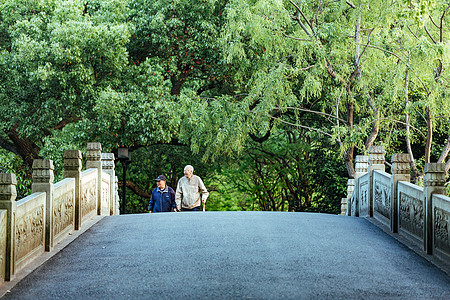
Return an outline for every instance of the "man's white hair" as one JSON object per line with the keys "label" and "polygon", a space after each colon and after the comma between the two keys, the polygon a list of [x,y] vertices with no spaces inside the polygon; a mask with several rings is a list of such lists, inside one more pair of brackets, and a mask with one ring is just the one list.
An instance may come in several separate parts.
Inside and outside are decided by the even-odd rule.
{"label": "man's white hair", "polygon": [[184,169],[185,171],[188,170],[192,170],[190,171],[194,172],[194,169],[192,165],[186,165]]}

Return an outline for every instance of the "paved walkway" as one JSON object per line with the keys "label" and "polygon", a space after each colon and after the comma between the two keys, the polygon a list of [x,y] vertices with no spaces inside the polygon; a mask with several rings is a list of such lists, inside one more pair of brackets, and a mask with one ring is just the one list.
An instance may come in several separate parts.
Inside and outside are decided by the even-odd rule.
{"label": "paved walkway", "polygon": [[189,213],[149,214],[117,216],[104,218],[15,286],[3,299],[247,299],[450,299],[450,277],[430,263],[365,219],[322,214],[251,212],[199,212]]}

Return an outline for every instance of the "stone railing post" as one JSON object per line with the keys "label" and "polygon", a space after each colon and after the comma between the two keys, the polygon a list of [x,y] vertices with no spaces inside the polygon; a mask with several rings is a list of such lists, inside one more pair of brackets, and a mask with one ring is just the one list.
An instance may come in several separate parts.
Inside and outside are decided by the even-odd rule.
{"label": "stone railing post", "polygon": [[101,153],[102,147],[101,149],[101,144],[97,142],[92,142],[94,143],[88,143],[87,146],[87,156],[86,169],[93,168],[98,168],[97,191],[98,198],[97,201],[97,214],[101,216],[101,208],[102,186],[102,170]]}
{"label": "stone railing post", "polygon": [[15,174],[9,173],[5,174],[0,174],[0,209],[4,209],[7,210],[6,239],[6,244],[5,271],[5,280],[8,281],[14,279],[15,269],[14,253],[15,245],[14,247],[15,237],[15,227],[16,199],[17,195],[16,188],[17,183]]}
{"label": "stone railing post", "polygon": [[82,156],[81,151],[77,150],[66,150],[64,153],[64,171],[63,178],[75,178],[75,198],[74,221],[74,229],[78,231],[81,227],[81,218],[82,214],[81,207],[81,177],[82,161],[81,163]]}
{"label": "stone railing post", "polygon": [[341,211],[340,215],[346,215],[347,209],[347,198],[345,197],[346,198],[341,198]]}
{"label": "stone railing post", "polygon": [[115,195],[116,197],[115,188],[115,167],[114,160],[115,158],[113,153],[102,153],[102,167],[105,172],[110,175],[110,185],[109,192],[110,190],[109,196],[110,194],[109,207],[109,215],[114,215],[115,203]]}
{"label": "stone railing post", "polygon": [[384,146],[371,146],[369,150],[369,193],[368,197],[369,203],[369,217],[373,217],[374,204],[373,201],[373,178],[374,170],[377,170],[385,172],[385,164],[384,166],[385,158],[385,151]]}
{"label": "stone railing post", "polygon": [[434,226],[433,222],[432,199],[432,194],[445,194],[445,164],[441,163],[425,163],[424,190],[424,197],[425,213],[424,217],[425,221],[424,238],[424,250],[429,254],[433,254],[433,230]]}
{"label": "stone railing post", "polygon": [[34,159],[32,167],[32,193],[45,192],[46,194],[45,231],[45,251],[51,251],[53,247],[53,203],[54,181],[54,168],[53,161],[49,159]]}
{"label": "stone railing post", "polygon": [[346,210],[347,208],[345,215],[350,216],[351,216],[351,208],[352,204],[351,201],[352,195],[354,191],[355,185],[355,180],[353,179],[348,179],[347,186],[347,205]]}
{"label": "stone railing post", "polygon": [[354,193],[356,193],[356,197],[353,198],[355,199],[354,204],[352,201],[351,215],[354,216],[359,216],[359,203],[360,199],[358,199],[359,192],[358,187],[358,179],[364,175],[368,172],[369,161],[369,157],[365,155],[357,155],[355,161],[355,186]]}
{"label": "stone railing post", "polygon": [[391,214],[390,212],[391,217],[390,219],[391,223],[390,225],[392,233],[398,233],[399,223],[399,207],[400,205],[398,197],[398,181],[405,181],[410,182],[410,159],[409,154],[393,154],[391,160],[392,165],[391,172]]}

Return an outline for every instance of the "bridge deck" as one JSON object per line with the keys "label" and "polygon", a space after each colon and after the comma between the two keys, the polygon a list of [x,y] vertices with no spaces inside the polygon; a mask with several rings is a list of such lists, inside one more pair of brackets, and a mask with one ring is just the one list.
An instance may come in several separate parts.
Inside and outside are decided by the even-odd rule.
{"label": "bridge deck", "polygon": [[251,298],[256,299],[363,299],[382,298],[421,299],[450,299],[450,277],[423,258],[369,222],[365,219],[321,214],[250,212],[202,212],[196,213],[176,213],[115,216],[104,218],[56,255],[16,285],[4,298],[9,299],[225,299]]}

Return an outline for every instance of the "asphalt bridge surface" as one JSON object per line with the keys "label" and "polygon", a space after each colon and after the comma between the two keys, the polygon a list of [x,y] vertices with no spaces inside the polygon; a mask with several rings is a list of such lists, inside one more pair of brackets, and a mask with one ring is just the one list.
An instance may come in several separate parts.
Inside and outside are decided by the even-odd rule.
{"label": "asphalt bridge surface", "polygon": [[450,277],[429,262],[365,219],[322,214],[302,213],[240,212],[184,212],[180,213],[126,215],[104,218],[61,251],[21,281],[5,295],[5,299],[247,299],[450,299]]}

